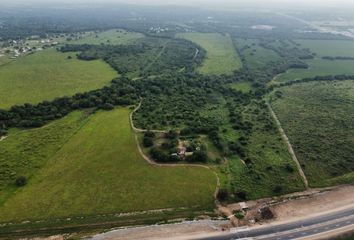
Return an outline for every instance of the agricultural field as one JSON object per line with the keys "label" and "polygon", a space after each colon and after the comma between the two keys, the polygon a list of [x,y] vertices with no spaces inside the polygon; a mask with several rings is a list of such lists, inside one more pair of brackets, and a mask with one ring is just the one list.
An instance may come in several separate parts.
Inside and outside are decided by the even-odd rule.
{"label": "agricultural field", "polygon": [[[208,169],[192,167],[163,167],[151,166],[143,159],[138,150],[129,122],[129,116],[130,110],[126,108],[120,108],[107,112],[101,111],[91,115],[88,113],[74,112],[65,119],[57,121],[43,128],[27,131],[34,131],[31,136],[38,146],[24,149],[33,159],[28,163],[36,171],[24,187],[12,190],[12,194],[0,206],[0,222],[58,218],[78,216],[88,216],[111,213],[129,212],[152,209],[187,207],[206,210],[214,208],[213,194],[216,187],[216,180],[214,174]],[[30,140],[27,132],[22,132],[0,142],[1,149],[7,153],[5,157],[1,156],[2,162],[10,164],[12,160],[12,148]],[[57,135],[62,133],[57,133],[60,124],[66,124],[74,121],[73,129],[75,133],[64,134],[66,141],[56,141],[57,145],[50,150],[46,146],[48,137],[45,132],[47,128]],[[26,175],[26,160],[21,171],[10,165],[9,171],[21,173]],[[20,159],[25,156],[15,156]],[[37,160],[42,163],[36,164]],[[70,138],[66,139],[71,134]]]}
{"label": "agricultural field", "polygon": [[0,55],[0,66],[3,65],[7,64],[12,61],[9,57],[4,55],[5,56],[1,56],[1,53]]}
{"label": "agricultural field", "polygon": [[337,75],[346,74],[350,75],[354,74],[354,60],[342,60],[338,59],[334,60],[322,59],[322,57],[354,57],[354,41],[338,40],[295,40],[299,47],[307,49],[316,54],[314,59],[306,60],[304,61],[309,65],[309,69],[290,69],[285,73],[279,75],[274,78],[273,82],[277,83],[300,79],[310,77],[332,75]]}
{"label": "agricultural field", "polygon": [[90,61],[81,61],[77,59],[75,53],[61,53],[52,48],[44,51],[22,57],[6,65],[0,66],[0,108],[8,108],[16,104],[31,103],[37,103],[46,100],[51,100],[57,97],[68,95],[100,88],[110,83],[112,79],[118,76],[116,72],[107,64],[100,60]]}
{"label": "agricultural field", "polygon": [[342,60],[331,61],[327,60],[317,59],[309,60],[305,62],[309,64],[309,69],[290,69],[285,73],[279,75],[272,81],[276,83],[289,81],[301,79],[309,77],[321,76],[346,74],[350,75],[354,74],[354,61]]}
{"label": "agricultural field", "polygon": [[80,36],[81,39],[71,41],[68,43],[75,44],[91,44],[98,45],[103,44],[116,45],[120,45],[131,44],[135,41],[140,40],[138,39],[144,38],[144,35],[140,33],[133,32],[129,32],[124,30],[118,29],[113,29],[106,31],[97,33],[95,32],[88,32]]}
{"label": "agricultural field", "polygon": [[311,50],[309,51],[316,53],[317,57],[329,56],[334,57],[338,56],[345,57],[354,57],[354,41],[342,40],[296,40],[296,42],[300,44],[302,48],[307,48]]}
{"label": "agricultural field", "polygon": [[0,142],[0,167],[1,171],[0,180],[0,205],[16,190],[15,183],[16,178],[23,176],[30,178],[42,167],[46,164],[47,160],[53,156],[62,146],[87,120],[81,112],[75,112],[68,116],[63,118],[54,123],[51,123],[42,128],[34,129],[23,131],[16,129],[12,129],[9,133],[7,138]]}
{"label": "agricultural field", "polygon": [[242,65],[241,61],[233,45],[232,38],[228,35],[224,35],[217,33],[180,33],[176,36],[182,38],[192,41],[197,44],[206,50],[207,52],[206,58],[202,65],[199,69],[199,72],[203,74],[212,75],[231,74],[236,70],[241,69]]}
{"label": "agricultural field", "polygon": [[354,178],[354,165],[352,156],[354,156],[354,142],[353,138],[354,132],[352,121],[354,117],[354,83],[351,79],[346,81],[326,82],[312,82],[297,84],[276,89],[278,98],[274,96],[272,104],[274,109],[277,114],[301,164],[311,186],[315,187],[331,185],[337,183],[346,183],[353,182]]}

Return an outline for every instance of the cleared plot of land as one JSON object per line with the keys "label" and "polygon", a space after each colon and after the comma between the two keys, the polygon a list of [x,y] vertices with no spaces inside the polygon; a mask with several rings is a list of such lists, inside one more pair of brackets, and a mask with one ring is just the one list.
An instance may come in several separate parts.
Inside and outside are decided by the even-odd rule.
{"label": "cleared plot of land", "polygon": [[109,44],[116,45],[131,44],[135,41],[144,37],[144,35],[140,33],[133,32],[129,32],[124,30],[116,29],[112,29],[112,30],[96,33],[92,32],[86,33],[82,36],[83,38],[79,40],[76,40],[69,43],[86,44]]}
{"label": "cleared plot of land", "polygon": [[225,74],[232,74],[232,72],[242,67],[242,63],[235,49],[234,48],[232,40],[229,35],[224,35],[216,33],[178,33],[177,37],[183,38],[191,41],[199,45],[207,51],[206,58],[203,64],[199,69],[200,72],[204,74],[216,75]]}
{"label": "cleared plot of land", "polygon": [[242,93],[247,93],[251,91],[252,89],[252,83],[250,82],[237,82],[239,83],[235,83],[231,84],[231,87],[236,90],[239,91],[244,92]]}
{"label": "cleared plot of land", "polygon": [[309,65],[309,69],[290,69],[285,73],[278,76],[273,80],[276,82],[283,82],[300,79],[309,77],[322,76],[333,75],[350,74],[354,74],[354,61],[339,60],[333,61],[319,59],[310,60],[306,61]]}
{"label": "cleared plot of land", "polygon": [[[90,116],[85,125],[81,127],[79,131],[66,142],[29,181],[27,185],[13,194],[0,208],[0,222],[15,221],[21,221],[25,219],[44,219],[61,217],[93,215],[109,213],[115,213],[164,208],[187,207],[206,209],[213,209],[213,195],[216,185],[215,177],[211,171],[203,168],[183,167],[172,168],[151,166],[142,158],[137,149],[129,122],[129,109],[118,109],[108,112],[100,112]],[[37,141],[41,141],[39,136],[33,136]],[[7,139],[0,143],[2,148]],[[16,140],[21,141],[18,136]],[[13,160],[10,157],[7,161]]]}
{"label": "cleared plot of land", "polygon": [[248,67],[252,69],[261,69],[267,66],[269,63],[279,61],[281,60],[281,57],[275,52],[271,50],[264,48],[259,45],[261,41],[254,39],[236,39],[236,43],[238,48],[242,55],[244,57]]}
{"label": "cleared plot of land", "polygon": [[[15,104],[32,103],[37,103],[45,100],[49,100],[66,95],[72,95],[76,93],[100,88],[109,82],[118,75],[111,67],[102,61],[78,61],[74,53],[60,53],[52,49],[26,56],[6,65],[0,66],[0,108],[8,108]],[[72,59],[68,59],[68,56],[72,56]]]}
{"label": "cleared plot of land", "polygon": [[329,56],[336,57],[334,56],[349,57],[354,57],[354,41],[336,40],[299,40],[295,41],[297,42],[304,48],[309,48],[311,52],[315,53],[319,56]]}
{"label": "cleared plot of land", "polygon": [[353,155],[354,157],[354,130],[353,126],[354,110],[354,82],[349,80],[340,82],[313,82],[298,84],[278,89],[284,96],[277,99],[272,104],[291,142],[311,186],[323,186],[338,183],[352,182],[354,178],[353,174],[354,168]]}

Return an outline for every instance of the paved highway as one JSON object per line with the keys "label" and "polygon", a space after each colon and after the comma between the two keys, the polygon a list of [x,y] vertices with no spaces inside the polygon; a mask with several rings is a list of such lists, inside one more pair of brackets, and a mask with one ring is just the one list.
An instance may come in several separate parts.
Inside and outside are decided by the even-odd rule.
{"label": "paved highway", "polygon": [[267,240],[284,240],[297,239],[311,236],[317,234],[324,233],[346,227],[351,226],[354,230],[354,207],[353,207],[332,213],[322,215],[292,222],[276,225],[270,225],[265,227],[242,229],[226,235],[203,238],[203,240],[227,240],[249,238]]}

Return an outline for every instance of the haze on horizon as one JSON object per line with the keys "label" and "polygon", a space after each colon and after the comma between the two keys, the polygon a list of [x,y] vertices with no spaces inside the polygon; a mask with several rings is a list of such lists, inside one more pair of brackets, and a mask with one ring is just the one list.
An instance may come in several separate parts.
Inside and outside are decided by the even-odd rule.
{"label": "haze on horizon", "polygon": [[304,0],[219,0],[151,0],[104,0],[97,2],[97,0],[53,0],[49,2],[46,0],[0,0],[0,6],[13,5],[30,5],[43,4],[47,6],[50,5],[56,5],[61,4],[66,5],[85,4],[89,5],[96,4],[94,5],[106,4],[122,4],[120,3],[128,4],[151,5],[179,5],[209,7],[207,6],[228,7],[289,7],[308,7],[329,8],[327,7],[336,8],[341,8],[354,7],[354,2],[350,0],[310,0],[312,1]]}

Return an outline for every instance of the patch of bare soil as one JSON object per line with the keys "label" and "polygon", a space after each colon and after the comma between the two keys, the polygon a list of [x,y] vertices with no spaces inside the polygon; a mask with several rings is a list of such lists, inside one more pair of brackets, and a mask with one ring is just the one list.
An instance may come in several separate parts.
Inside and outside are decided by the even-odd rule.
{"label": "patch of bare soil", "polygon": [[94,240],[125,240],[142,239],[146,240],[161,239],[187,239],[194,238],[200,236],[207,235],[215,233],[219,233],[224,230],[224,225],[228,225],[228,221],[221,221],[203,220],[201,221],[183,222],[181,223],[165,225],[155,225],[151,226],[120,229],[97,235],[92,238]]}
{"label": "patch of bare soil", "polygon": [[[240,203],[231,204],[227,206],[232,212],[239,211],[243,211],[244,217],[240,222],[240,226],[245,225],[251,226],[258,223],[260,224],[272,222],[290,221],[312,215],[324,213],[325,212],[334,211],[354,204],[354,186],[350,185],[337,187],[320,189],[312,189],[302,192],[285,195],[280,197],[263,199],[245,202],[246,209],[242,210]],[[264,216],[272,216],[272,218],[266,217]]]}
{"label": "patch of bare soil", "polygon": [[341,186],[343,187],[334,188],[327,190],[322,191],[320,190],[316,191],[308,196],[298,196],[297,199],[291,200],[281,204],[272,205],[271,209],[275,214],[277,220],[282,221],[314,214],[326,212],[330,210],[333,210],[344,207],[354,204],[354,186]]}

